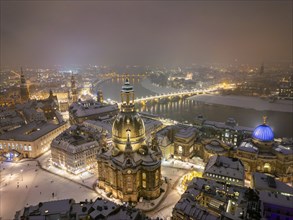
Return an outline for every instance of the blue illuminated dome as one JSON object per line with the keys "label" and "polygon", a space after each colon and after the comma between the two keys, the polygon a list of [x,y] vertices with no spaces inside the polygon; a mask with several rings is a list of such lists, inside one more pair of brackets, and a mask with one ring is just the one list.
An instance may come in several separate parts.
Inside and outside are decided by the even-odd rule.
{"label": "blue illuminated dome", "polygon": [[261,141],[266,142],[273,141],[274,139],[274,134],[270,126],[266,125],[267,124],[264,124],[257,126],[254,131],[252,135],[253,138],[258,140]]}

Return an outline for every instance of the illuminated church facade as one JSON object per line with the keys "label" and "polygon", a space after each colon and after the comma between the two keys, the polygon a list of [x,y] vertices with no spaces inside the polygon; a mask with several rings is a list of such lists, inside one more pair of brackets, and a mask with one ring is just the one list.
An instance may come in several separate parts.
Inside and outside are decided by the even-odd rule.
{"label": "illuminated church facade", "polygon": [[121,109],[114,121],[112,128],[112,133],[113,145],[108,149],[102,147],[97,156],[97,164],[98,181],[97,186],[109,193],[114,197],[126,202],[136,202],[141,198],[154,199],[160,196],[160,188],[162,183],[161,178],[161,158],[162,154],[155,138],[150,145],[147,145],[145,141],[145,128],[144,123],[139,114],[135,112],[134,101],[134,91],[132,86],[127,79],[122,87],[121,94]]}

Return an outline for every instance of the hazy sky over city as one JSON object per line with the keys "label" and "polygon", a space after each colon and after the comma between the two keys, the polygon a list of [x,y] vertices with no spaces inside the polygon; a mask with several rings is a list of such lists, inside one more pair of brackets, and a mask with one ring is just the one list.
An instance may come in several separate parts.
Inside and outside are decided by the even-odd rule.
{"label": "hazy sky over city", "polygon": [[179,63],[221,62],[232,63],[236,57],[241,62],[260,62],[270,60],[292,60],[292,1],[177,1],[145,1],[141,2],[133,1],[43,1],[1,1],[1,62],[3,66],[8,64],[17,65],[88,64],[138,64]]}

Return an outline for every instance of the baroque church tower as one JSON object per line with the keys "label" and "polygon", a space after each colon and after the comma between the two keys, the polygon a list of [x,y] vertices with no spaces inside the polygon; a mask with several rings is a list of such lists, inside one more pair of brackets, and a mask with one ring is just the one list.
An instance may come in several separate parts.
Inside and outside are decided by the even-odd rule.
{"label": "baroque church tower", "polygon": [[21,70],[20,85],[20,92],[21,102],[27,102],[29,99],[29,93],[28,88],[25,77],[23,71],[22,67],[21,66]]}
{"label": "baroque church tower", "polygon": [[77,91],[75,78],[72,74],[71,79],[71,96],[72,100],[71,101],[73,102],[77,102],[78,99],[77,95]]}
{"label": "baroque church tower", "polygon": [[137,202],[139,198],[152,199],[159,197],[160,193],[160,188],[162,184],[161,175],[161,158],[162,154],[160,149],[157,145],[153,146],[146,145],[145,140],[146,139],[144,122],[140,116],[135,110],[134,101],[134,91],[127,78],[122,88],[121,93],[121,100],[122,102],[120,112],[115,119],[112,128],[112,135],[113,145],[109,149],[103,148],[100,151],[97,156],[98,181],[97,186],[102,189],[111,194],[116,198],[126,202]]}

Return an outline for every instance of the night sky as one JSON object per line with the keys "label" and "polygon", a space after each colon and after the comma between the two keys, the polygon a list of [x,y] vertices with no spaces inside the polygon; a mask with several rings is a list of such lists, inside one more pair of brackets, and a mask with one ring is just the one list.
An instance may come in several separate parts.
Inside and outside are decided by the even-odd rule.
{"label": "night sky", "polygon": [[260,63],[264,61],[290,61],[292,57],[292,1],[209,1],[205,2],[197,1],[146,1],[142,2],[130,1],[43,1],[1,1],[1,65],[31,65],[106,64],[178,64],[212,62],[232,63],[236,58],[239,62],[254,63]]}

